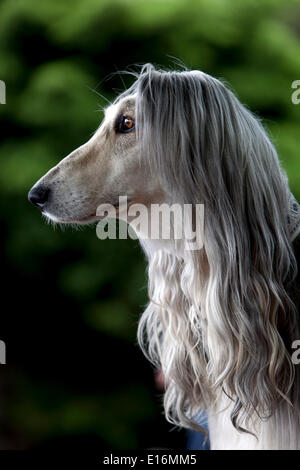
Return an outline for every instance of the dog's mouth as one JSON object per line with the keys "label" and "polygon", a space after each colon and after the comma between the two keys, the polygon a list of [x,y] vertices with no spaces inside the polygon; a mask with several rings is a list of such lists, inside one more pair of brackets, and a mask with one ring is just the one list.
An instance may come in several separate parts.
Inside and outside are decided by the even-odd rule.
{"label": "dog's mouth", "polygon": [[43,216],[55,223],[64,224],[89,224],[102,219],[94,214],[92,214],[88,216],[80,217],[59,217],[53,214],[46,210],[41,210]]}
{"label": "dog's mouth", "polygon": [[56,223],[65,224],[79,224],[84,225],[94,223],[98,221],[102,220],[108,217],[122,218],[126,216],[128,209],[133,202],[133,201],[127,199],[126,204],[119,204],[119,202],[114,202],[103,204],[109,206],[110,210],[108,209],[103,211],[103,213],[99,213],[98,209],[87,216],[61,217],[54,214],[49,211],[45,208],[40,208],[43,215],[48,219]]}

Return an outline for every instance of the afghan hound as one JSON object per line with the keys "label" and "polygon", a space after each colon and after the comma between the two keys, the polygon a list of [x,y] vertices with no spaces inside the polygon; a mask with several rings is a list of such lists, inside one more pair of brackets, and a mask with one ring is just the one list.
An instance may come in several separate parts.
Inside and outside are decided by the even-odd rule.
{"label": "afghan hound", "polygon": [[300,256],[300,209],[289,188],[287,177],[280,164],[277,153],[260,120],[247,109],[223,82],[201,71],[162,71],[147,63],[135,76],[134,84],[123,93],[106,109],[103,122],[87,143],[75,150],[39,180],[29,192],[29,200],[37,206],[47,218],[57,223],[84,224],[101,220],[96,208],[107,203],[117,208],[116,216],[120,218],[119,195],[128,197],[128,212],[134,204],[142,204],[149,209],[155,204],[189,204],[193,208],[189,221],[193,228],[198,205],[204,205],[204,239],[200,249],[187,249],[184,240],[175,239],[173,230],[169,239],[142,237],[142,230],[134,226],[148,261],[149,289],[149,303],[139,322],[138,339],[143,350],[152,363],[162,369],[166,382],[164,405],[166,418],[179,426],[202,430],[198,417],[200,409],[207,413],[211,449],[300,449],[300,380],[299,349],[300,341],[298,260]]}

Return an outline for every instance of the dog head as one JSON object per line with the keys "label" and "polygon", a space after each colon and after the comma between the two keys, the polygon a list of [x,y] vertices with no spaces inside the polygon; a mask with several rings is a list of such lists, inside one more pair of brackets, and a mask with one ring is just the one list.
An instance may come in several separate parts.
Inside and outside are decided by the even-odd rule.
{"label": "dog head", "polygon": [[29,200],[39,208],[46,217],[58,223],[74,223],[83,224],[92,222],[97,220],[97,207],[101,204],[111,204],[117,208],[120,196],[127,196],[128,208],[133,202],[147,205],[156,199],[161,192],[157,181],[151,178],[145,162],[139,155],[137,144],[135,118],[136,99],[134,94],[120,99],[106,109],[103,122],[89,141],[75,150],[49,171],[33,186],[28,195]]}

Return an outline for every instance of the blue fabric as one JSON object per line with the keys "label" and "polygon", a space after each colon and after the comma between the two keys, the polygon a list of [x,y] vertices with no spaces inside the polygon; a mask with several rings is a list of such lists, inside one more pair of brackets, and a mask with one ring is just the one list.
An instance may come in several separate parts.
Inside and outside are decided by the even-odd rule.
{"label": "blue fabric", "polygon": [[[210,450],[209,438],[203,434],[199,432],[191,430],[187,430],[187,434],[186,449],[189,450]],[[208,433],[207,415],[204,411],[200,410],[198,414],[195,417],[195,421],[205,429],[206,429]]]}

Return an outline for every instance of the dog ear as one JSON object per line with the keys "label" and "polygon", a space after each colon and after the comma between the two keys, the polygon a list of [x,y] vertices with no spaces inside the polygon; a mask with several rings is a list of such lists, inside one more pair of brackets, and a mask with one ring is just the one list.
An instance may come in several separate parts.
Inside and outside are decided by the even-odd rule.
{"label": "dog ear", "polygon": [[[148,346],[172,373],[172,388],[167,393],[166,410],[186,425],[183,416],[187,410],[192,427],[192,410],[216,399],[223,388],[234,403],[232,418],[233,425],[238,429],[246,428],[254,417],[266,418],[274,414],[279,404],[291,418],[290,401],[296,401],[295,370],[287,347],[298,326],[297,313],[287,289],[296,272],[296,263],[289,237],[287,222],[290,193],[286,176],[281,168],[276,151],[260,121],[238,101],[232,92],[219,81],[203,73],[164,73],[152,72],[143,76],[137,88],[137,109],[141,138],[150,166],[176,203],[203,203],[205,212],[204,249],[189,255],[184,253],[180,276],[169,278],[170,265],[156,259],[157,270],[150,273],[158,296],[141,319],[149,339]],[[199,265],[199,261],[205,252],[206,258],[205,276]],[[173,256],[178,259],[176,249]]]}

